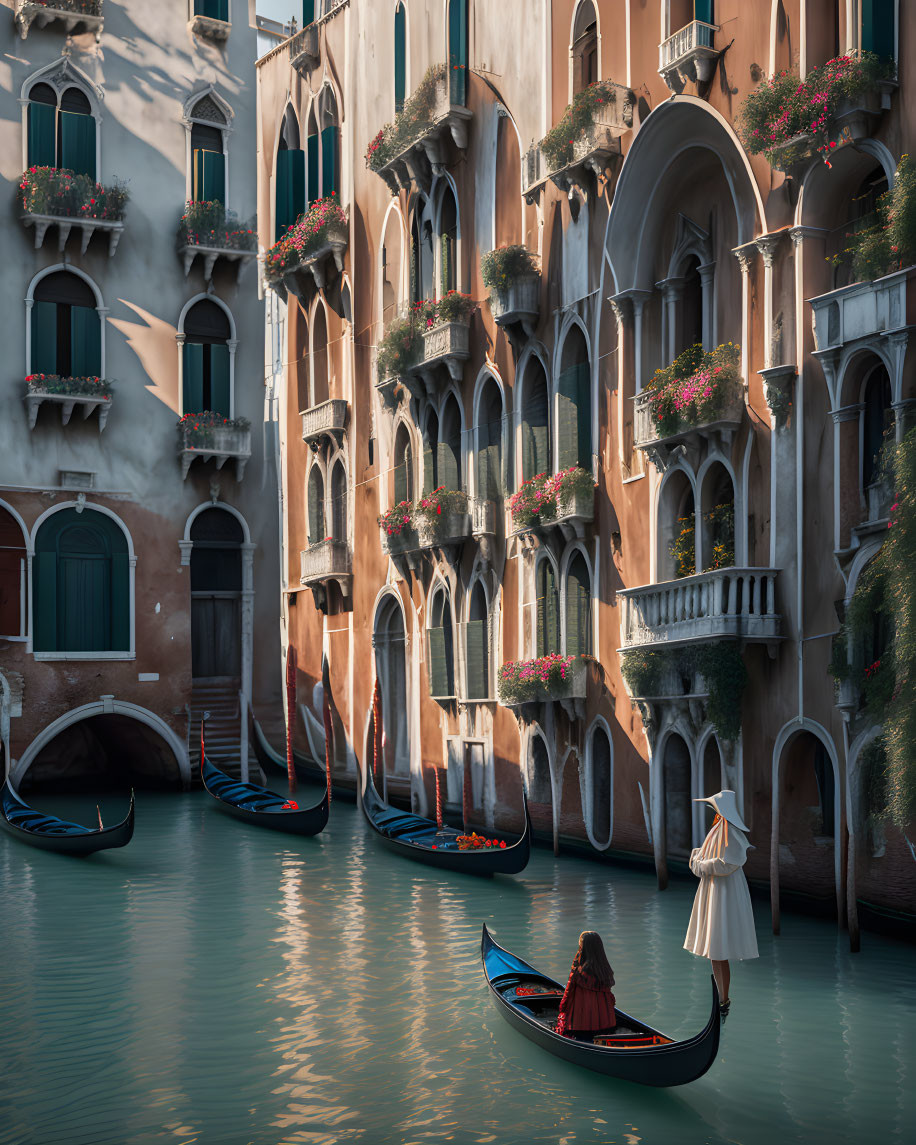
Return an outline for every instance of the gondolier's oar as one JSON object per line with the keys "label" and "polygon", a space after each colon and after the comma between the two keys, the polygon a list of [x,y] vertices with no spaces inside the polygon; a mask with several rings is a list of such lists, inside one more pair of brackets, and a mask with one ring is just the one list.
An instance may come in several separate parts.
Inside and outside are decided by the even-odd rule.
{"label": "gondolier's oar", "polygon": [[289,791],[292,795],[297,789],[296,775],[293,754],[293,724],[296,701],[296,689],[297,655],[295,647],[290,643],[287,650],[286,676],[287,698],[287,718],[286,725],[287,747],[287,766]]}
{"label": "gondolier's oar", "polygon": [[323,713],[326,743],[326,773],[328,800],[330,804],[332,792],[332,781],[331,772],[332,762],[331,745],[333,732],[329,700],[328,695],[328,690],[324,688],[323,703]]}

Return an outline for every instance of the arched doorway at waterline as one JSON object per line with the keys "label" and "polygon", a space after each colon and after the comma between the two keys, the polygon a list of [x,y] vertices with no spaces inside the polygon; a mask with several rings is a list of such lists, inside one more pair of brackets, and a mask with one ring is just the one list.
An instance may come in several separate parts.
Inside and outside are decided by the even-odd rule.
{"label": "arched doorway at waterline", "polygon": [[530,737],[527,776],[527,795],[529,812],[534,830],[543,835],[553,835],[553,799],[549,753],[543,735],[536,733]]}
{"label": "arched doorway at waterline", "polygon": [[192,674],[195,680],[212,679],[239,679],[241,675],[241,614],[243,529],[239,520],[227,511],[214,507],[203,511],[192,522],[190,534],[193,545],[191,556],[191,598]]}
{"label": "arched doorway at waterline", "polygon": [[837,828],[835,775],[830,755],[821,740],[810,731],[802,731],[785,745],[780,761],[778,785],[779,812],[778,853],[780,891],[784,901],[787,893],[802,895],[809,904],[813,900],[825,913],[836,914],[836,887],[835,854]]}
{"label": "arched doorway at waterline", "polygon": [[376,670],[381,696],[381,713],[383,732],[382,758],[379,769],[385,778],[386,784],[391,784],[401,793],[405,792],[410,777],[410,759],[407,728],[407,706],[406,638],[402,611],[398,601],[388,594],[382,601],[377,610],[374,635]]}
{"label": "arched doorway at waterline", "polygon": [[691,759],[687,744],[679,734],[673,732],[666,740],[662,766],[663,784],[664,846],[666,859],[681,862],[687,862],[692,845]]}
{"label": "arched doorway at waterline", "polygon": [[[698,798],[705,798],[716,794],[723,789],[722,761],[718,743],[715,735],[710,735],[706,742],[703,752],[701,776],[702,778],[701,789],[698,793]],[[712,825],[716,812],[711,804],[698,804],[701,809],[700,828],[700,834],[705,837]]]}

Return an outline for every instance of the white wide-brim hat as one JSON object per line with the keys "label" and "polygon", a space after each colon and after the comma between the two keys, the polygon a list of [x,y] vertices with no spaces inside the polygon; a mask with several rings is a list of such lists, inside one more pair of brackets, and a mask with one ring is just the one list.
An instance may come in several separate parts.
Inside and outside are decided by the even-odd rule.
{"label": "white wide-brim hat", "polygon": [[738,811],[735,792],[731,790],[723,790],[715,795],[699,799],[694,799],[695,802],[705,802],[710,804],[722,818],[744,832],[750,830],[743,821]]}

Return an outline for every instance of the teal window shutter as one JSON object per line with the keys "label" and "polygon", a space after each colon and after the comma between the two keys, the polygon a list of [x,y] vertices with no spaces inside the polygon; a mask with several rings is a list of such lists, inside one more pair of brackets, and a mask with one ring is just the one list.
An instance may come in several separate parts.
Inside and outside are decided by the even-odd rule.
{"label": "teal window shutter", "polygon": [[314,22],[315,15],[314,17],[315,0],[303,0],[303,4],[302,27],[306,27]]}
{"label": "teal window shutter", "polygon": [[37,551],[33,559],[32,569],[33,615],[33,647],[36,652],[57,651],[57,560],[55,551]]}
{"label": "teal window shutter", "polygon": [[709,24],[714,24],[714,4],[713,0],[695,0],[694,7],[694,19]]}
{"label": "teal window shutter", "polygon": [[567,575],[566,594],[566,654],[572,656],[585,655],[591,653],[590,632],[590,581],[587,567],[582,556],[578,554],[571,561]]}
{"label": "teal window shutter", "polygon": [[71,306],[71,372],[73,377],[94,377],[101,375],[101,324],[99,315],[94,309],[78,306]]}
{"label": "teal window shutter", "polygon": [[289,177],[290,224],[295,223],[305,211],[307,206],[305,181],[306,179],[305,152],[300,149],[287,152],[290,156],[288,179]]}
{"label": "teal window shutter", "polygon": [[312,134],[307,137],[307,178],[308,202],[313,203],[320,197],[319,188],[320,144],[320,137],[316,134]]}
{"label": "teal window shutter", "polygon": [[443,626],[428,628],[428,664],[430,693],[432,697],[440,698],[452,695],[449,685],[446,649],[446,633]]}
{"label": "teal window shutter", "polygon": [[129,614],[129,562],[128,553],[112,553],[111,564],[111,592],[110,651],[128,651],[130,647]]}
{"label": "teal window shutter", "polygon": [[279,150],[277,154],[276,171],[275,202],[275,238],[280,239],[292,221],[291,188],[291,152],[287,150]]}
{"label": "teal window shutter", "polygon": [[468,49],[467,42],[467,31],[468,25],[466,0],[450,0],[449,9],[449,48],[450,94],[452,103],[462,105],[466,102]]}
{"label": "teal window shutter", "polygon": [[894,58],[896,54],[894,0],[862,0],[861,34],[863,50],[873,52],[880,57]]}
{"label": "teal window shutter", "polygon": [[57,304],[45,301],[35,301],[31,311],[31,373],[57,374]]}
{"label": "teal window shutter", "polygon": [[58,561],[58,633],[61,651],[111,651],[111,610],[110,559],[106,553],[92,552],[61,552]]}
{"label": "teal window shutter", "polygon": [[466,626],[467,686],[467,699],[489,699],[487,621],[483,619],[469,621]]}
{"label": "teal window shutter", "polygon": [[399,3],[395,13],[394,34],[394,61],[395,111],[400,111],[403,107],[406,95],[406,11],[403,3]]}
{"label": "teal window shutter", "polygon": [[559,651],[559,619],[556,580],[552,565],[547,560],[543,560],[538,569],[537,586],[537,655],[542,656]]}
{"label": "teal window shutter", "polygon": [[578,464],[582,469],[591,470],[592,462],[591,394],[590,390],[589,363],[583,362],[578,365],[577,392],[577,442]]}
{"label": "teal window shutter", "polygon": [[91,116],[79,113],[60,111],[61,152],[61,167],[72,171],[76,174],[85,174],[94,181],[96,177],[96,158],[95,154],[96,132],[96,120]]}
{"label": "teal window shutter", "polygon": [[28,166],[39,166],[56,167],[56,107],[31,101],[28,108]]}
{"label": "teal window shutter", "polygon": [[453,439],[438,443],[438,484],[449,490],[461,490],[460,469],[460,444]]}
{"label": "teal window shutter", "polygon": [[324,486],[320,471],[317,466],[313,466],[308,483],[308,507],[309,545],[319,544],[325,537],[324,502]]}
{"label": "teal window shutter", "polygon": [[204,390],[204,346],[199,344],[185,343],[183,350],[183,413],[191,412],[198,413],[203,412]]}
{"label": "teal window shutter", "polygon": [[523,468],[523,476],[526,480],[549,470],[549,430],[548,399],[546,383],[541,377],[532,387],[525,401],[522,430]]}
{"label": "teal window shutter", "polygon": [[195,14],[202,15],[210,18],[228,22],[229,18],[229,0],[195,0]]}
{"label": "teal window shutter", "polygon": [[224,344],[214,344],[208,347],[210,354],[210,403],[208,408],[226,418],[230,417],[231,406],[230,401],[230,359],[228,346]]}
{"label": "teal window shutter", "polygon": [[194,151],[193,190],[194,201],[219,201],[225,203],[225,161],[223,153],[200,149]]}
{"label": "teal window shutter", "polygon": [[337,168],[338,130],[336,126],[332,125],[323,129],[321,134],[322,174],[322,195],[326,197],[339,190]]}

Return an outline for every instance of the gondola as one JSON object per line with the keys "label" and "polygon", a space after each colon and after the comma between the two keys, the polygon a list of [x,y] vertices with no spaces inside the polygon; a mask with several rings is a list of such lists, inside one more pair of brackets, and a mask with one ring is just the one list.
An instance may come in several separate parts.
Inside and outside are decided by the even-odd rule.
{"label": "gondola", "polygon": [[236,818],[260,826],[292,834],[310,836],[319,834],[327,824],[329,815],[329,799],[326,789],[321,801],[314,807],[302,809],[288,807],[289,798],[254,784],[237,781],[216,767],[201,750],[201,774],[204,787],[222,809]]}
{"label": "gondola", "polygon": [[[288,771],[286,758],[273,749],[266,738],[258,721],[252,717],[252,726],[253,734],[251,742],[259,764],[268,776],[279,771],[286,775]],[[304,783],[326,783],[325,771],[322,766],[310,757],[293,749],[293,761],[295,773],[298,780]],[[332,783],[332,795],[350,803],[357,801],[355,790]]]}
{"label": "gondola", "polygon": [[13,837],[44,850],[80,856],[87,855],[97,851],[125,846],[131,840],[134,828],[134,796],[132,790],[128,814],[122,822],[107,828],[92,828],[34,810],[17,795],[7,779],[0,790],[1,825]]}
{"label": "gondola", "polygon": [[376,789],[370,772],[367,776],[366,787],[361,800],[363,811],[372,829],[391,850],[431,866],[483,876],[518,873],[526,867],[530,858],[531,824],[525,802],[525,829],[521,838],[510,846],[477,850],[460,850],[456,839],[463,833],[449,826],[438,827],[435,821],[392,808],[381,799]]}
{"label": "gondola", "polygon": [[620,1010],[616,1010],[618,1025],[613,1033],[597,1034],[592,1044],[557,1034],[554,1029],[563,985],[536,971],[529,964],[498,945],[483,925],[481,951],[484,972],[497,1007],[510,1024],[539,1046],[574,1064],[619,1079],[657,1087],[670,1087],[689,1083],[703,1076],[714,1062],[718,1052],[720,1028],[720,1010],[717,987],[712,979],[712,1008],[709,1021],[701,1033],[684,1041],[676,1041]]}

